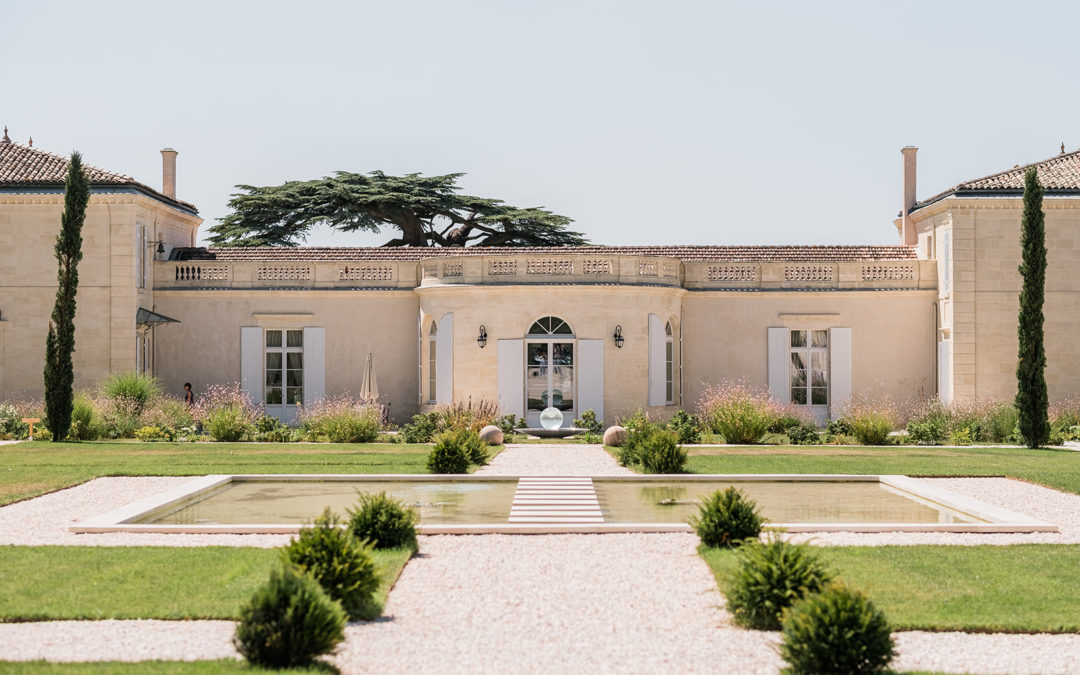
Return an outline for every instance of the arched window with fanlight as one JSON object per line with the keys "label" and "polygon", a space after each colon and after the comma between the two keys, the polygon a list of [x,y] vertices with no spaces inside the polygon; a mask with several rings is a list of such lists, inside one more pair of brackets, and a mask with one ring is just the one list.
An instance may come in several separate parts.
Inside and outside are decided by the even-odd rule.
{"label": "arched window with fanlight", "polygon": [[527,337],[546,338],[556,336],[572,336],[573,332],[569,324],[559,317],[552,316],[548,316],[540,319],[533,323],[528,332]]}
{"label": "arched window with fanlight", "polygon": [[429,403],[435,403],[437,394],[437,322],[432,320],[429,332],[428,341],[428,380],[429,394],[428,399]]}

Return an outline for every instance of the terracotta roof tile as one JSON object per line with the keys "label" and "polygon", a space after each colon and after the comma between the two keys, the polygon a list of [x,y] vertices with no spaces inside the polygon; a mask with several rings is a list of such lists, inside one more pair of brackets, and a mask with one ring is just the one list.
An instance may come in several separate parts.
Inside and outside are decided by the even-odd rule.
{"label": "terracotta roof tile", "polygon": [[[69,158],[10,141],[0,141],[0,188],[62,187],[65,181]],[[164,202],[181,205],[187,209],[195,211],[196,207],[192,204],[171,198],[129,176],[92,166],[84,163],[84,168],[92,186],[133,186]]]}
{"label": "terracotta roof tile", "polygon": [[1014,168],[961,183],[932,197],[917,203],[914,208],[917,209],[951,195],[962,196],[966,193],[1000,193],[1004,195],[1023,192],[1025,172],[1032,167],[1036,168],[1040,182],[1047,193],[1080,193],[1080,150],[1068,153],[1063,153],[1048,159]]}
{"label": "terracotta roof tile", "polygon": [[471,247],[467,248],[439,247],[236,247],[175,248],[170,255],[171,260],[270,261],[329,261],[384,260],[408,261],[434,257],[481,255],[547,255],[554,254],[635,255],[669,257],[689,261],[734,261],[757,262],[781,261],[834,262],[876,260],[909,260],[918,257],[913,246],[807,245],[803,246],[610,246],[530,247]]}

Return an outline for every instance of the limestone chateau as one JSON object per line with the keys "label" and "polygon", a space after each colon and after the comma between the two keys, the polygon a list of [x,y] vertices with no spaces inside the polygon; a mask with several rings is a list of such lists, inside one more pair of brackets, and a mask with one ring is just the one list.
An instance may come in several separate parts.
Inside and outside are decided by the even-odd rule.
{"label": "limestone chateau", "polygon": [[[852,396],[886,394],[899,399],[938,395],[946,400],[1014,396],[1023,166],[957,185],[920,201],[916,196],[916,148],[905,148],[902,210],[895,222],[896,246],[584,246],[561,248],[202,248],[195,245],[202,220],[195,206],[176,197],[176,151],[163,149],[163,186],[158,190],[123,174],[87,166],[92,192],[85,226],[76,323],[76,387],[91,387],[112,371],[153,372],[172,393],[191,381],[197,394],[213,384],[238,383],[271,413],[290,421],[299,402],[360,390],[365,359],[374,354],[381,397],[398,423],[433,405],[486,398],[535,425],[540,411],[551,405],[563,410],[567,423],[588,408],[609,419],[641,407],[663,418],[678,408],[693,408],[705,384],[739,378],[807,409],[819,422],[835,415]],[[67,158],[10,139],[6,130],[0,144],[0,399],[41,397],[45,336],[56,289],[55,236],[59,232]],[[1035,164],[1044,188],[1049,257],[1046,300],[1047,381],[1052,400],[1080,393],[1080,165],[1080,151],[1062,153]]]}

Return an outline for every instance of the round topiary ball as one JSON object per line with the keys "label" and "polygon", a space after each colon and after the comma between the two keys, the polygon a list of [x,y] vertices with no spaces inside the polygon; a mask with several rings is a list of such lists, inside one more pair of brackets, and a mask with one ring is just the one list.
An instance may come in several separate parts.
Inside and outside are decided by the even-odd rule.
{"label": "round topiary ball", "polygon": [[689,520],[705,546],[735,548],[748,538],[757,538],[760,534],[764,520],[760,515],[755,501],[748,498],[736,487],[729,487],[723,491],[717,491],[702,500],[699,514]]}
{"label": "round topiary ball", "polygon": [[617,447],[621,445],[627,440],[628,434],[627,430],[621,426],[611,426],[603,433],[603,444],[609,446]]}
{"label": "round topiary ball", "polygon": [[360,539],[369,541],[376,548],[385,549],[406,547],[417,550],[417,540],[415,527],[417,520],[416,511],[384,493],[375,494],[359,493],[357,508],[348,510],[349,518],[349,528],[354,536]]}
{"label": "round topiary ball", "polygon": [[[435,446],[428,456],[427,465],[429,473],[442,474],[462,474],[467,472],[470,462],[469,449],[467,445],[468,439],[463,432],[447,432],[435,438]],[[477,439],[477,444],[481,445]]]}
{"label": "round topiary ball", "polygon": [[837,584],[797,602],[783,617],[780,654],[791,667],[789,672],[801,675],[825,673],[885,673],[895,654],[895,646],[888,623],[883,613],[862,593]]}
{"label": "round topiary ball", "polygon": [[340,604],[328,596],[315,579],[290,567],[273,570],[268,581],[258,589],[247,604],[240,609],[240,617],[233,640],[236,649],[253,665],[275,668],[289,668],[309,665],[319,656],[331,653],[344,639],[345,613]]}
{"label": "round topiary ball", "polygon": [[504,434],[501,428],[493,425],[487,425],[480,430],[480,439],[489,445],[501,445],[504,441]]}
{"label": "round topiary ball", "polygon": [[791,544],[776,537],[767,542],[750,541],[738,549],[737,566],[724,586],[727,608],[733,615],[735,623],[744,627],[762,630],[780,630],[783,611],[805,596],[821,591],[833,578],[832,572],[807,544]]}
{"label": "round topiary ball", "polygon": [[312,576],[331,598],[338,601],[351,619],[373,619],[378,611],[372,602],[380,581],[379,570],[371,554],[369,544],[355,537],[349,529],[344,528],[340,519],[327,508],[311,526],[301,529],[298,536],[282,549],[282,557],[285,562]]}

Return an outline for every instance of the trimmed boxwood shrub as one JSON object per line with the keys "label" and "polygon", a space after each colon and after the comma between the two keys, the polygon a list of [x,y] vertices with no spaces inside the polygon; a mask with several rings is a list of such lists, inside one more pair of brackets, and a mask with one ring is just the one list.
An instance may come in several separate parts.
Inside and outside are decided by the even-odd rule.
{"label": "trimmed boxwood shrub", "polygon": [[255,592],[250,601],[242,607],[233,642],[238,651],[253,665],[275,668],[299,667],[309,665],[319,656],[331,653],[344,639],[345,613],[340,604],[328,596],[315,579],[287,566],[272,571],[269,580]]}
{"label": "trimmed boxwood shrub", "polygon": [[349,528],[355,537],[369,541],[375,548],[384,549],[408,547],[416,551],[417,547],[416,528],[417,516],[415,511],[384,493],[374,494],[358,493],[358,503],[356,508],[348,511],[350,517]]}
{"label": "trimmed boxwood shrub", "polygon": [[652,473],[672,474],[682,472],[688,455],[678,444],[678,435],[672,431],[656,431],[645,439],[641,446],[640,453],[640,460],[645,472]]}
{"label": "trimmed boxwood shrub", "polygon": [[375,611],[372,600],[379,584],[379,571],[370,551],[370,545],[354,536],[352,531],[344,527],[340,519],[327,508],[314,522],[312,526],[301,529],[299,535],[281,550],[283,561],[293,566],[299,571],[311,575],[331,598],[338,601],[351,619],[372,619]]}
{"label": "trimmed boxwood shrub", "polygon": [[734,486],[721,491],[717,491],[702,500],[699,514],[690,518],[690,524],[696,531],[705,546],[735,548],[748,538],[757,538],[760,534],[764,520],[760,515],[755,501],[748,498]]}
{"label": "trimmed boxwood shrub", "polygon": [[786,614],[782,623],[782,641],[779,653],[790,666],[790,672],[799,675],[815,675],[829,673],[884,673],[895,655],[895,646],[886,617],[861,593],[837,584],[797,602]]}
{"label": "trimmed boxwood shrub", "polygon": [[725,588],[728,609],[732,612],[736,625],[763,630],[778,630],[781,626],[781,617],[785,609],[809,594],[821,591],[833,579],[833,574],[807,544],[797,545],[774,538],[765,543],[751,541],[739,549],[737,566]]}
{"label": "trimmed boxwood shrub", "polygon": [[435,438],[435,447],[428,456],[427,467],[430,473],[443,474],[467,473],[469,464],[469,458],[467,449],[463,440],[458,432],[447,432]]}

